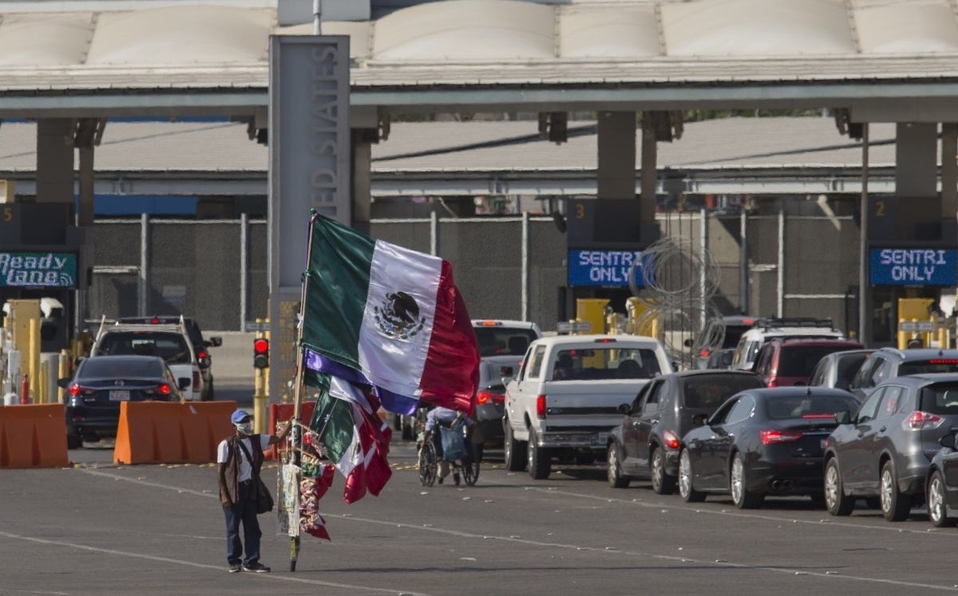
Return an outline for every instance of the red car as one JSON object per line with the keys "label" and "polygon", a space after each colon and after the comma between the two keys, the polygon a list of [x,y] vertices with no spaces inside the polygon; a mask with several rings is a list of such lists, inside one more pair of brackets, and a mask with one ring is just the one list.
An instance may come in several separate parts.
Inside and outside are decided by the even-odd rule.
{"label": "red car", "polygon": [[826,355],[836,352],[864,348],[863,344],[855,341],[835,339],[809,339],[797,338],[781,338],[770,341],[762,347],[756,359],[753,370],[763,379],[768,387],[776,387],[806,385],[817,363]]}

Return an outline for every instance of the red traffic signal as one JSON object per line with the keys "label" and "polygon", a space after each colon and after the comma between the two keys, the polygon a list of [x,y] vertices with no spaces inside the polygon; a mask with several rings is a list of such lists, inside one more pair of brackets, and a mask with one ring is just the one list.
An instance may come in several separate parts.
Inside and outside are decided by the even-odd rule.
{"label": "red traffic signal", "polygon": [[261,338],[254,339],[254,367],[260,369],[265,369],[269,367],[269,340]]}

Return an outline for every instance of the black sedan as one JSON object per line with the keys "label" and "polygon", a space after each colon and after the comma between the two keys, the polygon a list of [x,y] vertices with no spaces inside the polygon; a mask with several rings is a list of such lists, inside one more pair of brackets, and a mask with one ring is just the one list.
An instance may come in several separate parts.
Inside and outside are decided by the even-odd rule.
{"label": "black sedan", "polygon": [[120,405],[123,401],[181,401],[180,391],[190,386],[191,378],[175,379],[162,358],[151,356],[99,356],[82,360],[73,379],[59,379],[58,385],[67,389],[66,421],[68,449],[80,448],[83,442],[115,437],[119,423]]}
{"label": "black sedan", "polygon": [[504,410],[505,386],[500,382],[495,382],[478,390],[476,398],[476,407],[473,417],[477,424],[478,436],[474,439],[476,443],[487,446],[502,446],[504,435],[503,418]]}
{"label": "black sedan", "polygon": [[859,404],[854,396],[842,390],[813,387],[785,387],[744,391],[729,399],[700,427],[690,431],[682,440],[679,468],[679,491],[685,502],[703,501],[707,494],[731,494],[735,506],[743,509],[760,507],[766,495],[808,495],[817,500],[823,500],[823,447],[825,440],[837,425],[835,413],[855,410]]}
{"label": "black sedan", "polygon": [[614,488],[626,488],[632,478],[650,478],[653,491],[659,494],[674,493],[678,469],[680,438],[693,428],[693,418],[697,415],[709,416],[730,397],[744,390],[764,387],[761,377],[751,372],[722,370],[689,370],[657,377],[642,388],[632,404],[623,404],[618,410],[626,415],[621,424],[612,429],[607,460],[608,482]]}

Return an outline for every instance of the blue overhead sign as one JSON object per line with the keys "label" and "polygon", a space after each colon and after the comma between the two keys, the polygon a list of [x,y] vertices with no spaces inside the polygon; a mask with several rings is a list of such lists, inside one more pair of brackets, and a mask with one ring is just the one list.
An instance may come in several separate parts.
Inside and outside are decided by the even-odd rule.
{"label": "blue overhead sign", "polygon": [[958,250],[954,249],[877,248],[870,250],[870,282],[872,286],[893,285],[926,286],[954,286],[958,284]]}
{"label": "blue overhead sign", "polygon": [[6,252],[0,251],[0,287],[44,288],[77,288],[77,255],[73,253],[31,252]]}
{"label": "blue overhead sign", "polygon": [[573,287],[591,286],[612,287],[628,287],[630,273],[635,265],[635,282],[638,287],[644,287],[641,251],[595,250],[570,250],[568,260],[568,286]]}

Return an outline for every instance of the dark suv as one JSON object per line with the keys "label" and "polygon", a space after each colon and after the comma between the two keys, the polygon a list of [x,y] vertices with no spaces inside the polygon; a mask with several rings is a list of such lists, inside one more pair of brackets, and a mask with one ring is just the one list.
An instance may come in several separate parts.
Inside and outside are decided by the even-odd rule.
{"label": "dark suv", "polygon": [[[203,389],[201,400],[205,401],[214,400],[214,381],[211,367],[212,361],[209,352],[210,347],[218,347],[222,345],[222,338],[218,336],[210,337],[208,341],[204,338],[199,325],[194,318],[181,317],[200,364],[200,370],[203,377]],[[151,316],[149,317],[122,317],[118,319],[118,323],[147,324],[179,324],[181,316]]]}
{"label": "dark suv", "polygon": [[831,353],[864,348],[862,344],[855,341],[832,339],[778,338],[767,342],[758,353],[753,370],[761,377],[768,387],[781,387],[807,384],[819,360]]}
{"label": "dark suv", "polygon": [[883,516],[890,521],[900,521],[906,518],[911,508],[923,500],[925,483],[931,460],[939,449],[939,442],[958,422],[958,374],[922,374],[890,378],[873,389],[854,417],[844,411],[836,415],[839,425],[825,441],[825,476],[824,483],[826,507],[833,516],[849,515],[853,509],[856,497],[879,497]]}
{"label": "dark suv", "polygon": [[693,418],[698,415],[709,416],[731,396],[741,391],[763,387],[762,379],[747,371],[689,370],[657,377],[643,387],[631,404],[623,404],[619,411],[626,416],[620,425],[611,430],[607,462],[609,484],[615,488],[626,488],[632,478],[650,478],[653,491],[661,495],[674,492],[678,475],[679,449],[683,435],[694,427]]}
{"label": "dark suv", "polygon": [[926,349],[912,349],[882,348],[872,353],[859,370],[847,389],[863,402],[878,384],[887,379],[907,375],[931,373],[945,373],[958,372],[958,350]]}

